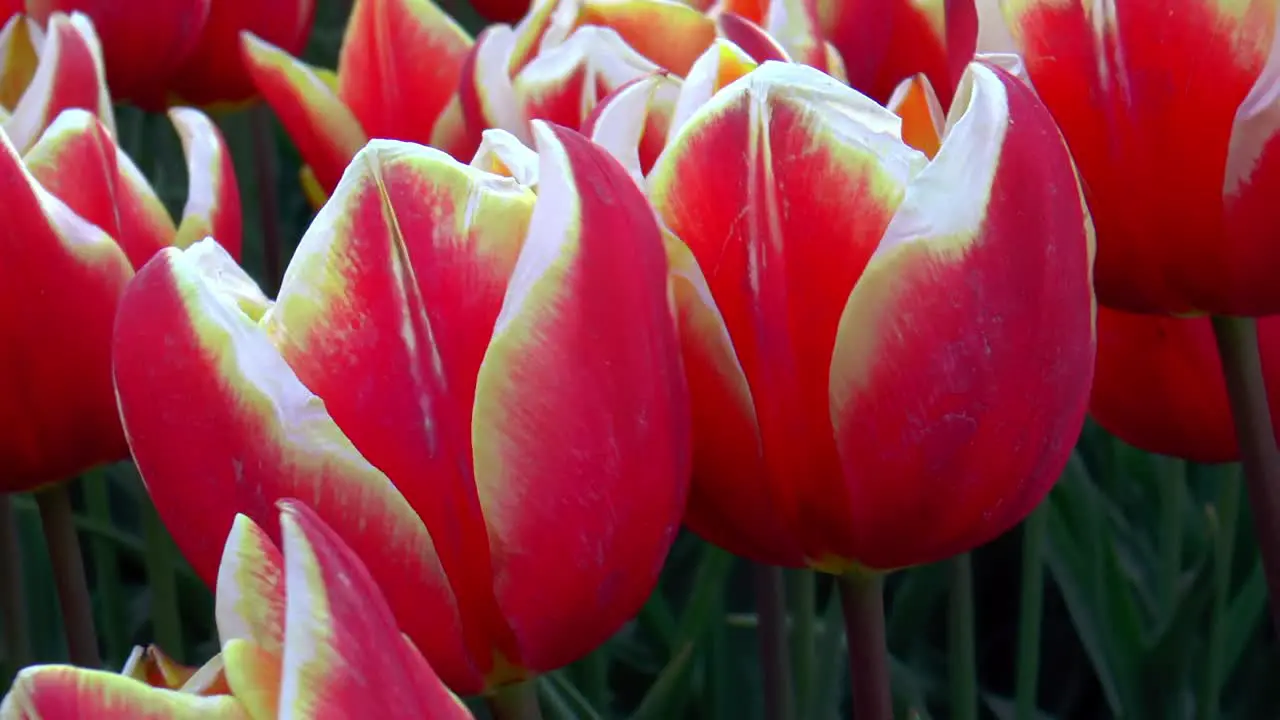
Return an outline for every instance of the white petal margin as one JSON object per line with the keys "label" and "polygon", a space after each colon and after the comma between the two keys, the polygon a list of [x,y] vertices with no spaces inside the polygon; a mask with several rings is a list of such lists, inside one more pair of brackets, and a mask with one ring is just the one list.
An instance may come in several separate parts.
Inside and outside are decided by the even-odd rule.
{"label": "white petal margin", "polygon": [[994,65],[1008,72],[1034,90],[1034,87],[1028,73],[1022,55],[1010,52],[992,52],[988,53],[977,53],[974,59]]}
{"label": "white petal margin", "polygon": [[681,128],[701,106],[707,103],[716,92],[716,84],[720,75],[720,60],[726,53],[737,57],[745,63],[754,65],[754,61],[747,53],[734,43],[722,38],[717,38],[694,62],[681,87],[669,128],[667,141],[669,145]]}
{"label": "white petal margin", "polygon": [[1237,194],[1241,186],[1247,183],[1252,176],[1268,142],[1280,132],[1280,14],[1277,14],[1275,32],[1264,68],[1236,112],[1230,137],[1223,192],[1229,198]]}
{"label": "white petal margin", "polygon": [[537,154],[523,143],[513,134],[505,130],[495,128],[483,130],[481,142],[470,164],[474,168],[490,172],[497,172],[499,168],[505,168],[518,183],[535,190],[538,184],[539,159]]}
{"label": "white petal margin", "polygon": [[[215,590],[215,619],[221,646],[234,639],[246,640],[271,652],[278,652],[283,639],[284,626],[271,629],[279,634],[273,638],[262,638],[255,632],[256,623],[243,612],[243,603],[251,604],[263,601],[260,597],[248,596],[241,584],[241,577],[250,576],[280,588],[277,598],[284,599],[285,581],[283,568],[262,550],[266,547],[274,547],[266,533],[244,514],[236,514],[221,557]],[[256,608],[250,612],[260,616],[267,614]],[[282,612],[278,619],[284,620]]]}
{"label": "white petal margin", "polygon": [[222,147],[217,130],[212,121],[202,112],[192,108],[181,107],[172,109],[167,113],[179,135],[186,162],[189,183],[187,199],[180,218],[195,217],[210,218],[218,199],[215,183],[228,183],[228,178],[220,178],[216,175],[221,172],[220,157]]}
{"label": "white petal margin", "polygon": [[947,121],[946,131],[937,155],[907,186],[903,201],[887,227],[881,242],[868,264],[867,274],[877,259],[902,244],[921,241],[936,243],[943,252],[956,237],[973,237],[982,226],[1009,123],[1008,98],[1004,84],[992,69],[980,63],[970,63],[961,81]]}
{"label": "white petal margin", "polygon": [[519,313],[523,311],[526,299],[537,283],[563,257],[574,252],[579,240],[582,207],[571,165],[565,149],[545,122],[535,120],[531,125],[540,162],[540,177],[541,185],[531,217],[526,239],[512,272],[502,307],[496,320],[493,335],[495,339],[507,329]]}
{"label": "white petal margin", "polygon": [[1016,43],[1005,19],[1001,6],[1000,0],[977,0],[978,30],[977,53],[1014,53],[1017,49]]}
{"label": "white petal margin", "polygon": [[486,124],[491,127],[507,130],[526,144],[531,142],[527,123],[517,103],[509,67],[517,44],[518,35],[507,25],[492,25],[485,29],[476,40],[473,82],[482,107],[480,109]]}
{"label": "white petal margin", "polygon": [[[905,145],[902,139],[900,118],[868,97],[814,68],[800,64],[769,61],[725,87],[694,112],[669,141],[664,156],[674,147],[684,142],[687,135],[700,129],[703,117],[718,115],[747,96],[753,125],[767,124],[772,97],[794,98],[821,115],[825,128],[843,143],[867,149],[879,158],[881,168],[906,185],[928,162],[923,154]],[[664,162],[661,157],[655,166]]]}
{"label": "white petal margin", "polygon": [[68,17],[62,13],[54,13],[49,20],[49,30],[37,47],[38,63],[31,81],[3,127],[14,144],[22,153],[30,148],[42,133],[46,106],[59,64],[58,59],[63,51],[61,36],[56,30],[58,26],[69,23],[71,28],[86,44],[93,58],[98,82],[97,107],[94,112],[103,122],[112,137],[116,136],[114,117],[105,79],[105,70],[100,42],[88,17],[78,11]]}
{"label": "white petal margin", "polygon": [[635,50],[614,29],[597,26],[583,26],[574,31],[564,43],[543,51],[520,71],[513,82],[518,101],[535,90],[554,85],[570,75],[580,66],[585,67],[586,74],[579,103],[582,117],[587,116],[601,98],[596,95],[601,84],[608,88],[617,88],[629,81],[647,74],[660,71],[658,66]]}
{"label": "white petal margin", "polygon": [[651,74],[625,86],[609,97],[596,109],[597,115],[590,139],[603,147],[620,162],[642,190],[645,186],[639,155],[639,146],[646,128],[650,110],[655,102],[673,102],[682,94],[682,87],[678,80],[661,74]]}

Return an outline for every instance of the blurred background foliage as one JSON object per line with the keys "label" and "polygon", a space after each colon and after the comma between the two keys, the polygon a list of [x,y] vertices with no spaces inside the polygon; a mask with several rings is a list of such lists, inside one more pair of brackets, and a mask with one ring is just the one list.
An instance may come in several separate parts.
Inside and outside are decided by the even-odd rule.
{"label": "blurred background foliage", "polygon": [[[888,635],[899,718],[973,718],[956,699],[978,692],[978,718],[1280,718],[1280,658],[1266,612],[1266,591],[1237,466],[1195,466],[1130,449],[1090,423],[1051,498],[1024,525],[962,559],[895,573],[887,582]],[[539,681],[539,692],[549,718],[662,718],[749,719],[763,716],[750,567],[685,532],[673,548],[660,585],[638,618],[588,658]],[[104,660],[118,669],[134,644],[157,642],[178,659],[196,665],[217,651],[212,595],[181,558],[155,515],[132,465],[123,462],[86,476],[72,486]],[[267,277],[269,234],[279,233],[282,268],[313,215],[297,184],[301,160],[268,109],[258,107],[217,118],[236,159],[245,218],[245,266],[258,280]],[[820,720],[848,717],[848,663],[839,605],[831,578],[798,571],[787,574],[798,718]],[[55,591],[34,500],[20,495],[16,501],[34,661],[53,662],[67,658]],[[118,107],[121,140],[176,215],[185,199],[187,181],[178,138],[166,118]],[[320,66],[335,66],[348,0],[323,0],[305,59]],[[972,587],[974,663],[951,652],[967,645],[966,605]],[[443,3],[473,33],[482,23],[460,0]],[[0,657],[0,688],[5,688],[16,671],[15,659]],[[270,132],[254,134],[254,123],[264,123]]]}

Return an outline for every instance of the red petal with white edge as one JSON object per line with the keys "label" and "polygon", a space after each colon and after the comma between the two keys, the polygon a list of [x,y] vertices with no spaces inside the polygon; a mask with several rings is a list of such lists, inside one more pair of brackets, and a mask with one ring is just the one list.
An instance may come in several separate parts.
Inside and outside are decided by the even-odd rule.
{"label": "red petal with white edge", "polygon": [[1161,2],[1119,0],[1094,13],[1081,4],[1022,0],[1004,7],[1038,94],[1054,115],[1077,163],[1100,240],[1096,273],[1099,302],[1121,310],[1167,314],[1198,312],[1251,315],[1280,314],[1280,287],[1263,268],[1280,264],[1280,252],[1273,240],[1278,224],[1268,206],[1280,180],[1272,137],[1277,124],[1274,113],[1275,69],[1265,70],[1276,36],[1277,7],[1275,2],[1186,1],[1172,14]]}
{"label": "red petal with white edge", "polygon": [[577,30],[564,43],[545,51],[528,64],[513,81],[516,100],[524,117],[530,120],[540,119],[576,129],[582,128],[585,121],[599,101],[628,82],[651,73],[657,72],[661,69],[635,51],[614,30],[604,27],[586,26]]}
{"label": "red petal with white edge", "polygon": [[6,492],[19,492],[69,478],[100,463],[117,460],[127,455],[111,389],[111,331],[120,294],[133,273],[127,259],[115,242],[100,229],[81,218],[38,184],[0,131],[0,198],[4,198],[4,222],[0,224],[0,251],[5,259],[0,272],[0,306],[9,309],[0,316],[0,336],[5,344],[0,375],[0,395],[9,399],[0,405],[0,454],[6,470],[1,486]]}
{"label": "red petal with white edge", "polygon": [[188,175],[188,194],[174,243],[178,248],[184,248],[206,237],[212,237],[230,254],[239,261],[241,255],[242,229],[239,192],[232,157],[220,131],[208,116],[198,110],[187,108],[174,108],[168,113],[181,139]]}
{"label": "red petal with white edge", "polygon": [[717,26],[720,36],[728,40],[748,54],[757,64],[772,60],[790,62],[791,58],[781,44],[758,24],[736,13],[728,12],[719,15],[716,19]]}
{"label": "red petal with white edge", "polygon": [[275,112],[306,163],[311,167],[322,190],[329,193],[335,187],[349,161],[369,139],[359,121],[313,68],[247,31],[242,34],[242,55],[245,66],[262,96]]}
{"label": "red petal with white edge", "polygon": [[814,0],[769,0],[762,24],[765,30],[785,49],[792,60],[823,71],[827,71],[827,48],[819,25]]}
{"label": "red petal with white edge", "polygon": [[524,186],[536,189],[538,174],[538,155],[510,133],[500,129],[484,130],[482,141],[471,162],[471,166],[494,174],[511,177]]}
{"label": "red petal with white edge", "polygon": [[683,84],[669,124],[668,142],[711,97],[725,87],[756,69],[758,65],[748,54],[734,43],[718,38],[694,64]]}
{"label": "red petal with white edge", "polygon": [[[851,537],[844,481],[831,431],[827,377],[841,308],[904,194],[906,184],[926,160],[898,139],[899,120],[888,111],[817,70],[802,65],[768,62],[715,95],[681,127],[649,177],[650,196],[660,216],[695,256],[723,318],[751,392],[763,447],[765,471],[744,479],[740,463],[697,467],[694,479],[702,498],[724,498],[715,518],[690,520],[693,526],[717,525],[714,537],[735,554],[776,547],[780,553],[801,544],[806,558],[816,563]],[[720,408],[728,392],[740,394],[732,377],[690,385],[694,403]],[[741,448],[708,449],[706,457],[725,459]],[[744,430],[726,427],[719,436],[724,441],[740,439]],[[791,535],[780,541],[771,532],[781,524]]]}
{"label": "red petal with white edge", "polygon": [[111,133],[115,133],[114,117],[106,84],[99,41],[88,18],[78,12],[69,16],[55,12],[50,18],[39,53],[38,65],[30,83],[3,127],[14,146],[22,153],[31,147],[45,130],[63,110],[74,108],[84,109],[96,115]]}
{"label": "red petal with white edge", "polygon": [[676,0],[581,0],[576,27],[601,26],[615,29],[627,44],[662,68],[680,76],[686,75],[693,62],[706,48],[716,36],[715,22],[705,14]]}
{"label": "red petal with white edge", "polygon": [[338,96],[352,111],[369,137],[405,140],[426,144],[430,140],[433,128],[458,86],[464,60],[472,44],[471,38],[454,20],[430,0],[357,0],[346,27],[338,65]]}
{"label": "red petal with white edge", "polygon": [[106,127],[88,111],[71,109],[61,113],[23,159],[33,176],[48,190],[64,202],[77,214],[101,228],[119,243],[135,268],[140,267],[162,248],[172,243],[176,230],[167,210],[145,178],[115,143]]}
{"label": "red petal with white edge", "polygon": [[284,658],[278,717],[282,720],[341,720],[358,717],[469,718],[473,717],[434,674],[425,678],[431,681],[423,685],[422,658],[411,645],[403,641],[394,617],[375,581],[359,557],[311,509],[296,501],[282,501],[280,522],[287,588]]}
{"label": "red petal with white edge", "polygon": [[226,542],[216,580],[215,613],[219,638],[223,644],[235,638],[248,640],[267,652],[279,655],[283,646],[285,611],[285,593],[283,557],[270,537],[246,515],[236,514]]}
{"label": "red petal with white edge", "polygon": [[464,124],[468,132],[478,139],[484,130],[496,128],[506,130],[525,142],[530,142],[527,124],[517,101],[509,68],[517,45],[518,35],[507,25],[492,25],[482,32],[464,62],[458,92]]}
{"label": "red petal with white edge", "polygon": [[205,697],[152,687],[129,677],[103,671],[57,665],[30,666],[19,673],[8,693],[0,704],[0,720],[161,720],[177,718],[196,720],[250,720],[237,699],[230,696]]}
{"label": "red petal with white edge", "polygon": [[541,161],[539,194],[528,233],[478,376],[472,431],[477,485],[492,543],[498,600],[519,641],[525,666],[540,672],[560,667],[588,653],[634,615],[649,595],[678,528],[685,503],[690,466],[689,407],[669,297],[667,264],[658,224],[639,187],[605,151],[574,131],[535,121],[534,132]]}
{"label": "red petal with white edge", "polygon": [[943,144],[935,160],[913,181],[880,246],[850,295],[841,318],[830,370],[831,415],[848,488],[850,544],[837,552],[866,566],[886,569],[931,562],[977,547],[1013,526],[1037,505],[1061,473],[1082,426],[1094,363],[1093,232],[1069,154],[1049,114],[1025,85],[996,67],[974,62],[961,83]]}
{"label": "red petal with white edge", "polygon": [[[1185,318],[1131,314],[1099,306],[1096,369],[1088,412],[1099,425],[1129,444],[1148,451],[1204,463],[1230,462],[1238,459],[1238,447],[1211,320],[1207,317]],[[1268,384],[1269,395],[1280,395],[1280,376],[1275,375],[1276,362],[1265,365],[1277,382]]]}
{"label": "red petal with white edge", "polygon": [[[140,271],[123,297],[114,340],[115,386],[131,450],[152,498],[183,553],[206,582],[214,583],[225,540],[237,513],[244,513],[275,537],[278,530],[274,501],[282,497],[301,498],[341,531],[346,541],[367,561],[409,635],[464,688],[479,689],[479,680],[462,647],[458,614],[425,525],[386,477],[367,462],[339,429],[319,399],[301,383],[254,321],[266,308],[250,305],[238,287],[245,279],[230,275],[235,263],[213,242],[205,239],[184,251],[166,248]],[[220,254],[219,263],[200,259],[203,254]]]}
{"label": "red petal with white edge", "polygon": [[601,101],[583,123],[583,133],[602,146],[620,161],[640,186],[644,187],[644,178],[665,146],[676,104],[681,92],[681,82],[666,73],[656,73],[638,78],[620,87]]}
{"label": "red petal with white edge", "polygon": [[845,63],[848,84],[883,104],[901,81],[918,73],[925,73],[935,89],[944,108],[949,107],[956,87],[967,64],[972,60],[977,45],[978,17],[974,0],[884,0],[880,2],[850,2],[846,0],[814,0],[824,37],[829,39]]}
{"label": "red petal with white edge", "polygon": [[286,273],[277,303],[262,324],[300,380],[324,401],[326,409],[367,460],[387,474],[426,525],[459,608],[468,649],[480,672],[488,673],[495,651],[516,665],[519,653],[495,603],[488,537],[472,474],[470,435],[475,380],[533,211],[534,195],[519,183],[465,166],[437,150],[414,144],[377,140],[362,150],[302,240]]}

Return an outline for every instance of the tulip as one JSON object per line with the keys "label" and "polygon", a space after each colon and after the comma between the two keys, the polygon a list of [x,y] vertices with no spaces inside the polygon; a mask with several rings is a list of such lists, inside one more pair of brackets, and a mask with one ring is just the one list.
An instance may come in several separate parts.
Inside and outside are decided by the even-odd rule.
{"label": "tulip", "polygon": [[[316,515],[298,502],[281,502],[279,524],[282,542],[278,549],[263,530],[244,516],[237,516],[228,537],[219,575],[216,608],[223,652],[176,687],[139,676],[148,660],[132,661],[123,674],[63,666],[37,666],[23,670],[0,705],[0,720],[71,720],[80,718],[146,720],[265,720],[296,717],[414,717],[464,720],[473,716],[441,682],[424,659],[401,635],[389,608],[363,563]],[[144,657],[163,657],[149,649]]]}
{"label": "tulip", "polygon": [[276,113],[307,164],[303,172],[303,187],[314,206],[319,207],[336,185],[353,156],[371,138],[385,138],[419,142],[441,148],[465,159],[475,150],[463,131],[456,96],[462,65],[473,41],[468,34],[430,0],[356,0],[342,43],[336,76],[304,63],[266,38],[243,32],[241,44],[244,65],[257,89]]}
{"label": "tulip", "polygon": [[[694,473],[686,521],[696,533],[733,552],[763,563],[808,567],[840,574],[848,599],[851,647],[875,644],[880,573],[966,552],[1012,527],[1037,505],[1060,474],[1083,423],[1094,362],[1094,301],[1091,284],[1092,229],[1069,154],[1049,115],[1026,85],[992,62],[974,62],[966,70],[933,160],[902,141],[902,119],[811,67],[769,61],[721,90],[682,123],[646,180],[652,202],[666,228],[687,247],[672,259],[685,365],[693,405]],[[880,715],[887,688],[856,689],[859,706]]]}
{"label": "tulip", "polygon": [[129,100],[149,109],[162,108],[166,99],[165,90],[174,73],[195,52],[213,0],[131,0],[125,4],[117,0],[26,0],[26,12],[43,26],[57,12],[79,11],[91,18],[101,38],[109,86],[115,97]]}
{"label": "tulip", "polygon": [[237,512],[252,517],[274,534],[270,507],[280,497],[298,497],[315,509],[369,565],[404,629],[454,691],[474,694],[570,663],[604,640],[638,610],[652,589],[683,512],[688,480],[688,410],[658,225],[639,188],[605,152],[569,129],[536,124],[538,194],[515,181],[460,164],[438,150],[392,141],[374,141],[360,152],[300,243],[276,302],[271,304],[227,259],[214,262],[213,242],[160,253],[126,290],[114,345],[116,388],[131,449],[161,516],[197,572],[212,583],[218,559],[210,538],[224,536]]}
{"label": "tulip", "polygon": [[256,95],[256,89],[241,54],[241,33],[247,31],[287,53],[297,55],[305,47],[315,16],[316,0],[217,0],[211,2],[209,13],[194,50],[177,71],[168,87],[179,103],[205,106],[243,103]]}

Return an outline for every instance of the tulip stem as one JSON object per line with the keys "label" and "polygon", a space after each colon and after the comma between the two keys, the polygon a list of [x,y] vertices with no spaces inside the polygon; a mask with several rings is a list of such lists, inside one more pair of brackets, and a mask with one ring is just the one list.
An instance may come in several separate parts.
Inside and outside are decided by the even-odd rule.
{"label": "tulip stem", "polygon": [[758,635],[766,720],[793,720],[793,694],[788,639],[784,573],[780,567],[757,564],[752,567],[758,624],[757,631]]}
{"label": "tulip stem", "polygon": [[1280,450],[1277,446],[1269,409],[1259,350],[1256,321],[1251,318],[1214,316],[1213,323],[1240,449],[1250,508],[1268,589],[1273,628],[1280,629]]}
{"label": "tulip stem", "polygon": [[893,707],[891,694],[883,599],[883,573],[867,570],[853,570],[839,577],[839,582],[850,660],[853,708],[853,719],[858,720],[893,720]]}
{"label": "tulip stem", "polygon": [[185,662],[185,656],[180,609],[178,605],[175,554],[172,540],[148,494],[144,493],[140,506],[144,526],[145,554],[148,582],[151,592],[151,616],[154,641],[176,662]]}
{"label": "tulip stem", "polygon": [[253,161],[259,202],[259,215],[263,242],[265,285],[268,294],[273,297],[278,291],[281,280],[282,244],[276,182],[278,173],[276,143],[272,125],[271,111],[265,104],[259,103],[250,110],[251,131],[255,156]]}
{"label": "tulip stem", "polygon": [[796,687],[796,718],[809,718],[813,716],[814,692],[816,681],[815,673],[816,645],[816,608],[817,580],[815,571],[806,568],[792,572],[788,589],[792,616],[791,651]]}
{"label": "tulip stem", "polygon": [[1230,599],[1231,573],[1239,507],[1241,479],[1234,476],[1223,478],[1220,482],[1217,499],[1210,512],[1213,550],[1212,597],[1205,657],[1205,667],[1196,715],[1198,720],[1216,720],[1218,716],[1221,689],[1225,673],[1224,661]]}
{"label": "tulip stem", "polygon": [[530,680],[499,689],[486,697],[487,705],[494,720],[543,720],[538,697],[536,680]]}
{"label": "tulip stem", "polygon": [[91,601],[67,483],[60,483],[37,490],[34,494],[40,515],[58,595],[70,660],[74,665],[100,670],[101,664],[94,624]]}
{"label": "tulip stem", "polygon": [[[109,667],[117,667],[125,661],[130,649],[127,634],[127,603],[120,574],[119,557],[114,542],[102,534],[96,533],[90,537],[90,558],[94,568],[94,575],[99,602],[98,626],[102,632],[105,659]],[[106,473],[99,470],[84,475],[80,482],[88,513],[95,522],[106,528],[114,527],[111,511],[110,496],[110,479]]]}
{"label": "tulip stem", "polygon": [[1029,515],[1023,525],[1021,581],[1015,701],[1016,720],[1032,720],[1037,714],[1036,709],[1041,642],[1041,628],[1043,612],[1044,572],[1043,556],[1048,517],[1048,501],[1043,501],[1039,507]]}
{"label": "tulip stem", "polygon": [[[11,670],[15,672],[31,663],[30,644],[27,627],[21,550],[18,538],[18,529],[10,494],[0,492],[0,604],[0,620],[3,624],[3,635],[5,655]],[[6,687],[10,678],[0,677],[0,687]]]}
{"label": "tulip stem", "polygon": [[978,716],[977,680],[976,673],[975,619],[971,557],[967,552],[950,559],[951,573],[948,626],[949,632],[948,648],[949,652],[948,672],[950,683],[951,705],[951,717],[955,720],[976,720]]}

